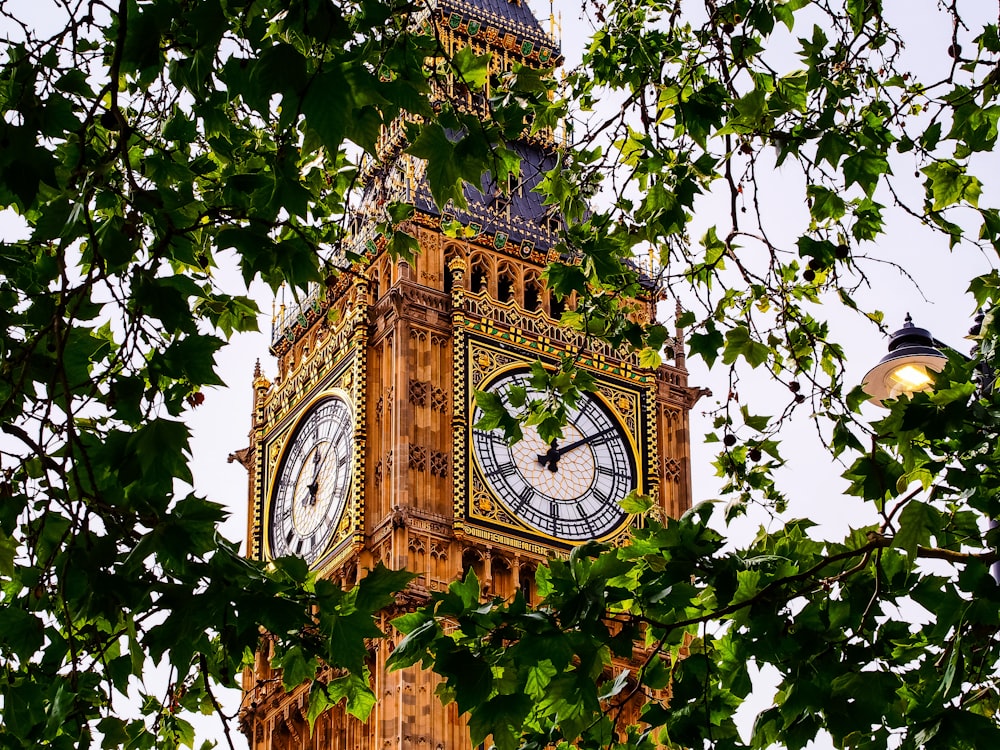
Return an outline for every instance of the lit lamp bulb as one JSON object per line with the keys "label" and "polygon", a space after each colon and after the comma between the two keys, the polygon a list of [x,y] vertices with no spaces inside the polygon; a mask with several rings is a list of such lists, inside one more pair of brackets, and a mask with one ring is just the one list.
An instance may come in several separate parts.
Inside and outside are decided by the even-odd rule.
{"label": "lit lamp bulb", "polygon": [[928,330],[914,326],[908,313],[904,325],[890,336],[889,351],[864,378],[863,387],[871,402],[881,406],[884,401],[930,389],[934,383],[930,372],[940,372],[948,358],[935,346],[934,340]]}
{"label": "lit lamp bulb", "polygon": [[891,371],[887,378],[893,385],[892,392],[895,397],[904,393],[908,395],[928,389],[932,385],[933,381],[924,365],[916,364],[906,364]]}

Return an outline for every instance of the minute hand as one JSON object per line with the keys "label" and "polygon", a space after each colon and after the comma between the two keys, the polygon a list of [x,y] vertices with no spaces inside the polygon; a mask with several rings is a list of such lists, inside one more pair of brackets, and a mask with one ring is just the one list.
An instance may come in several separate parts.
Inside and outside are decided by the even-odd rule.
{"label": "minute hand", "polygon": [[558,461],[561,456],[570,451],[583,445],[594,441],[615,431],[615,427],[610,427],[601,431],[582,438],[563,447],[559,447],[555,439],[547,452],[543,454],[537,454],[538,462],[543,466],[547,466],[551,472],[556,472],[558,469]]}

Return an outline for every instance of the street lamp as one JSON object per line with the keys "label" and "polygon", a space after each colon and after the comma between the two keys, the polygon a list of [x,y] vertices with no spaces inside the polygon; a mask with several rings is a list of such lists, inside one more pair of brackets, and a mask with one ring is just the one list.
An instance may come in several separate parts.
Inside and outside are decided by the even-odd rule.
{"label": "street lamp", "polygon": [[873,404],[882,405],[884,401],[930,389],[934,383],[930,372],[941,372],[948,358],[937,348],[938,344],[927,329],[919,328],[913,324],[911,316],[907,313],[903,327],[891,334],[887,354],[864,377],[862,386]]}
{"label": "street lamp", "polygon": [[[870,397],[870,402],[882,407],[884,401],[930,389],[933,385],[933,378],[928,371],[940,372],[948,360],[938,347],[950,349],[935,339],[928,330],[914,326],[909,312],[902,328],[891,334],[887,354],[863,377],[862,388]],[[982,362],[977,366],[979,394],[989,394],[996,386],[996,376],[991,367]],[[976,336],[980,333],[985,316],[980,310],[970,331],[970,336]],[[991,576],[1000,584],[1000,560],[991,565]],[[992,533],[1000,526],[998,519],[989,518],[989,527]]]}

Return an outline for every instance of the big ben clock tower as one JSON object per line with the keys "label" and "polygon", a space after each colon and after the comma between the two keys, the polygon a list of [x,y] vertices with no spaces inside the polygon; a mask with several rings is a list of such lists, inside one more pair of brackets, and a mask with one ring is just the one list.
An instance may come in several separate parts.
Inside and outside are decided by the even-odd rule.
{"label": "big ben clock tower", "polygon": [[[420,161],[406,154],[403,123],[382,129],[379,160],[368,169],[353,241],[365,259],[276,321],[271,347],[278,364],[273,382],[255,372],[251,446],[239,456],[250,473],[249,555],[264,559],[291,554],[302,556],[318,574],[349,587],[378,563],[419,575],[382,624],[388,634],[388,620],[473,569],[489,595],[506,597],[523,590],[530,602],[537,564],[584,541],[621,539],[634,521],[618,503],[632,488],[654,497],[660,514],[678,515],[690,506],[688,413],[699,392],[688,386],[680,337],[667,347],[674,363],[650,371],[635,356],[558,325],[563,303],[548,294],[541,279],[562,227],[532,190],[556,163],[554,135],[544,134],[511,145],[523,159],[519,184],[500,187],[484,179],[482,190],[466,189],[468,209],[438,208],[431,198]],[[442,708],[435,695],[436,677],[413,668],[387,673],[384,666],[394,644],[390,637],[372,646],[369,663],[378,703],[366,723],[335,707],[319,717],[311,734],[305,717],[308,699],[304,688],[285,695],[262,654],[246,679],[242,724],[254,750],[345,748],[353,750],[466,750],[470,739],[453,705]],[[548,68],[560,59],[556,44],[520,0],[437,0],[426,13],[448,55],[467,45],[480,55],[490,51],[494,73],[518,63]],[[478,430],[477,389],[506,398],[515,387],[531,395],[531,366],[553,367],[568,353],[598,384],[571,408],[562,439],[547,445],[531,427],[513,447],[497,432]],[[414,206],[407,230],[421,246],[412,262],[391,256],[375,229],[393,200]],[[660,300],[651,283],[636,313],[650,321]],[[446,93],[472,109],[483,105],[458,86]],[[443,227],[463,226],[457,238]]]}

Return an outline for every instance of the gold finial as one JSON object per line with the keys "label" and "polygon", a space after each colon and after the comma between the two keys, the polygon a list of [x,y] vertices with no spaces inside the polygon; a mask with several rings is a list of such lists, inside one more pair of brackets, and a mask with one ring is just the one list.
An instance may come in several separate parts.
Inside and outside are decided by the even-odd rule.
{"label": "gold finial", "polygon": [[258,392],[267,390],[270,386],[270,382],[263,374],[259,358],[258,357],[255,364],[253,376],[253,388]]}

